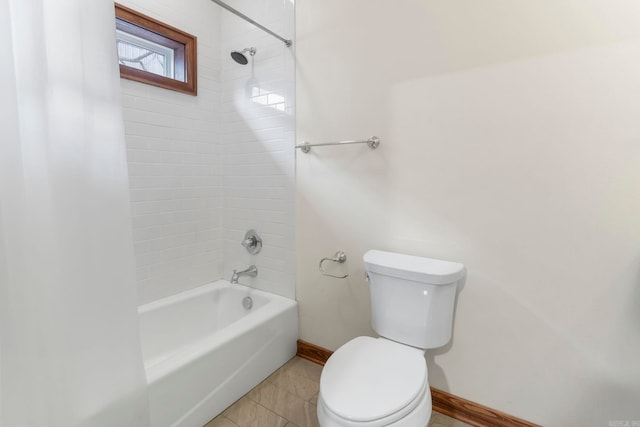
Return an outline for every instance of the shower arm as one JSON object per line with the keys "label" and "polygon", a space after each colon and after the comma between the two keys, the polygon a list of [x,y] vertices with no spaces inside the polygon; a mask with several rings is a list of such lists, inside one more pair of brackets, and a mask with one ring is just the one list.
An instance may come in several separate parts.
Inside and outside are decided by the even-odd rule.
{"label": "shower arm", "polygon": [[284,38],[265,27],[237,10],[228,5],[220,0],[210,0],[212,1],[228,11],[232,13],[250,23],[285,43],[286,47],[290,47],[292,43],[292,40]]}

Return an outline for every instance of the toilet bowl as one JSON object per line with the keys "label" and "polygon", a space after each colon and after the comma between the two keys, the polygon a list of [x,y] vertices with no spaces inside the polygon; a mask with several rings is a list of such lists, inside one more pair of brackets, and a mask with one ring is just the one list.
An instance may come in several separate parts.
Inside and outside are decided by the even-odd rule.
{"label": "toilet bowl", "polygon": [[431,398],[426,365],[423,351],[384,339],[362,336],[349,341],[331,356],[322,372],[317,411],[320,425],[324,427],[343,426],[373,427],[384,426],[426,426],[431,412]]}
{"label": "toilet bowl", "polygon": [[463,264],[387,252],[371,250],[364,255],[365,268],[371,286],[372,325],[380,338],[361,336],[353,339],[342,346],[329,358],[321,374],[317,411],[320,427],[425,427],[429,422],[432,406],[427,367],[424,355],[425,350],[446,344],[450,340],[456,285],[465,272]]}

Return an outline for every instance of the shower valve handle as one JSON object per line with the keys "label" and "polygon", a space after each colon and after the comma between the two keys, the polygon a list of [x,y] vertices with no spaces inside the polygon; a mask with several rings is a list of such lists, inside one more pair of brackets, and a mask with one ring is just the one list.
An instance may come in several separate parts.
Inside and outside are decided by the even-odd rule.
{"label": "shower valve handle", "polygon": [[244,239],[241,244],[245,247],[250,254],[256,254],[260,252],[262,247],[262,240],[258,234],[255,230],[251,229],[245,235]]}
{"label": "shower valve handle", "polygon": [[241,245],[248,249],[249,249],[253,248],[257,246],[257,240],[255,236],[251,236],[243,241]]}

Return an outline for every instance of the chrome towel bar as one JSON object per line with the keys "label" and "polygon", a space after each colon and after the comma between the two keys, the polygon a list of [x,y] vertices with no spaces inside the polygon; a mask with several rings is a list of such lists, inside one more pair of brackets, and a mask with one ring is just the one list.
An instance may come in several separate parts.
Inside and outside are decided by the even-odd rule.
{"label": "chrome towel bar", "polygon": [[366,143],[371,149],[375,149],[380,145],[380,140],[377,136],[373,136],[366,140],[346,141],[333,142],[321,143],[311,143],[307,141],[303,141],[303,143],[295,146],[295,148],[300,148],[303,153],[310,153],[311,147],[324,146],[329,146],[342,145],[357,144]]}

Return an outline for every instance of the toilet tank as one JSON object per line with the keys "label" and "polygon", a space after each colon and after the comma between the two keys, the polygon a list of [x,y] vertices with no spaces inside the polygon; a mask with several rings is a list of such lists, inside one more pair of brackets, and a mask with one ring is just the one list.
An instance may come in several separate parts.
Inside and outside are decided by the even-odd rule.
{"label": "toilet tank", "polygon": [[370,285],[372,327],[380,336],[415,347],[426,349],[443,346],[450,340],[452,332],[453,314],[457,283],[463,277],[465,269],[463,264],[452,262],[376,250],[370,250],[364,254],[363,258]]}

